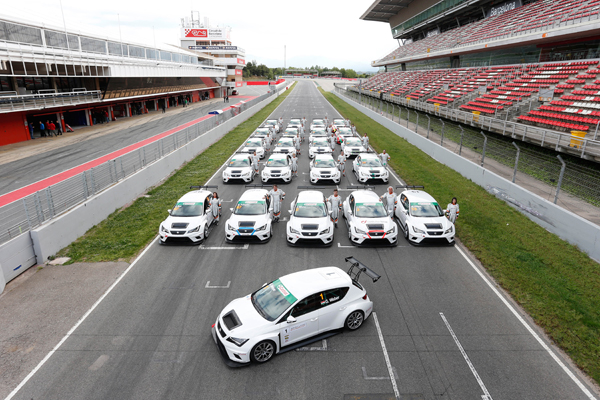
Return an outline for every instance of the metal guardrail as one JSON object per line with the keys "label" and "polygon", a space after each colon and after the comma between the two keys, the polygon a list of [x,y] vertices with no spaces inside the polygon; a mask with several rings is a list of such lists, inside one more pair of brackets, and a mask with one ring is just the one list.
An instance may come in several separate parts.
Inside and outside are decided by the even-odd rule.
{"label": "metal guardrail", "polygon": [[[421,103],[422,107],[412,107],[419,102],[398,100],[400,104],[390,102],[367,96],[336,86],[336,92],[416,132],[430,140],[434,140],[446,148],[514,182],[531,190],[534,185],[533,191],[555,203],[560,199],[571,202],[566,196],[570,195],[582,200],[577,203],[578,214],[585,218],[596,215],[600,206],[600,176],[597,169],[571,161],[567,164],[555,155],[533,147],[520,145],[504,138],[484,134],[495,128],[504,127],[505,121],[479,116],[480,121],[473,121],[468,116],[465,123],[464,113],[450,109],[433,109]],[[568,135],[552,137],[550,132],[540,134],[543,141],[555,140],[561,146],[566,146],[572,138]],[[518,139],[534,137],[540,133],[530,129],[521,131],[515,127],[513,138]],[[597,150],[598,142],[588,140],[587,149]],[[589,155],[593,152],[583,151],[583,142],[579,142],[582,147],[582,154]],[[533,180],[543,182],[543,185],[533,184]],[[499,163],[510,168],[498,168]],[[517,180],[517,173],[525,174]],[[509,127],[523,124],[510,124]],[[568,203],[560,203],[568,207]]]}
{"label": "metal guardrail", "polygon": [[44,93],[29,95],[18,95],[0,96],[0,113],[45,108],[50,107],[76,105],[83,103],[98,102],[102,100],[102,94],[98,89],[93,91],[81,91],[62,93]]}
{"label": "metal guardrail", "polygon": [[532,143],[542,147],[550,148],[556,151],[562,149],[566,152],[576,155],[582,158],[600,158],[600,133],[597,128],[592,134],[592,138],[574,138],[571,134],[528,125],[483,115],[476,115],[472,113],[441,106],[436,106],[432,103],[406,99],[402,97],[383,94],[381,99],[372,95],[370,91],[355,89],[358,97],[365,97],[366,103],[373,107],[380,102],[410,108],[441,117],[460,123],[473,126],[516,139]]}
{"label": "metal guardrail", "polygon": [[274,91],[243,103],[238,107],[234,107],[220,114],[183,129],[154,142],[95,167],[2,207],[0,207],[0,244],[6,242],[19,235],[35,228],[49,221],[85,201],[89,198],[119,182],[183,146],[231,118],[243,112],[276,93]]}

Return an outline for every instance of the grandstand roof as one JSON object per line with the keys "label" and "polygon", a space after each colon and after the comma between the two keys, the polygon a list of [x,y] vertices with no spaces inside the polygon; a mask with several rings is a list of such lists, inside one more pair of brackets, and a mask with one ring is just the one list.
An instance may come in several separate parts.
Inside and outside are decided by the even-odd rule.
{"label": "grandstand roof", "polygon": [[384,22],[389,22],[390,18],[396,15],[401,10],[408,7],[408,5],[415,0],[375,0],[365,13],[359,18],[364,20]]}

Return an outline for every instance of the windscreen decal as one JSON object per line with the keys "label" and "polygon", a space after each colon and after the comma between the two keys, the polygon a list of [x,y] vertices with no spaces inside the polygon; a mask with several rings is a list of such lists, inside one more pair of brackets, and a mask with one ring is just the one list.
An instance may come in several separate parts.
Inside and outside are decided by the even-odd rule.
{"label": "windscreen decal", "polygon": [[297,300],[297,298],[290,293],[282,282],[278,279],[277,280],[273,282],[273,286],[283,295],[290,304],[294,304]]}

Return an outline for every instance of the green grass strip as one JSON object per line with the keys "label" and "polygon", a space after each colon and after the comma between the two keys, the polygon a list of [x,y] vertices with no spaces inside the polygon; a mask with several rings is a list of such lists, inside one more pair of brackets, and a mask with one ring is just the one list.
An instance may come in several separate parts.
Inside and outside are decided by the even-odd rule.
{"label": "green grass strip", "polygon": [[59,252],[58,256],[71,258],[71,262],[131,261],[158,233],[159,224],[167,217],[166,210],[172,207],[179,198],[189,190],[190,185],[204,184],[223,164],[228,158],[247,138],[283,101],[291,91],[291,88],[254,115],[227,134],[177,171],[162,184],[152,189],[147,193],[150,197],[139,197],[128,207],[117,210],[70,245]]}
{"label": "green grass strip", "polygon": [[476,256],[494,278],[574,361],[577,365],[598,383],[600,379],[600,266],[577,248],[545,230],[522,214],[450,168],[438,162],[420,150],[334,95],[321,90],[328,101],[346,118],[351,119],[361,134],[367,133],[374,148],[378,151],[386,150],[391,156],[390,166],[409,184],[422,186],[444,206],[456,195],[461,208],[461,214],[456,226],[458,238]]}

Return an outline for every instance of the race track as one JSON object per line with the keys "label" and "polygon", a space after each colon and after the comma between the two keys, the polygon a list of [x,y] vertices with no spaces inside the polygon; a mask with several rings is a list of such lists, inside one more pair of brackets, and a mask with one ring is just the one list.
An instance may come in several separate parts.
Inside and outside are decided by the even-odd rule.
{"label": "race track", "polygon": [[[556,360],[536,337],[538,329],[511,311],[512,303],[487,283],[485,275],[463,255],[459,247],[414,247],[401,238],[396,248],[359,248],[351,246],[343,221],[338,226],[332,248],[288,247],[285,238],[285,220],[275,225],[273,238],[268,244],[243,246],[226,244],[222,225],[245,187],[241,184],[222,184],[220,170],[209,183],[219,185],[218,192],[224,201],[222,223],[214,229],[203,246],[160,246],[155,240],[122,279],[17,392],[14,399],[111,399],[370,399],[547,400],[588,398],[582,389],[589,390],[567,373],[577,374],[559,354]],[[358,331],[342,333],[302,349],[279,355],[266,364],[232,369],[225,365],[209,331],[219,312],[233,299],[245,295],[284,274],[309,268],[332,265],[347,269],[344,258],[353,255],[383,277],[376,283],[361,279],[373,302],[376,316],[370,317]],[[292,117],[320,118],[327,115],[330,120],[338,115],[311,81],[301,81],[271,117],[283,117],[285,123]],[[303,143],[298,179],[280,186],[286,193],[283,210],[287,210],[300,185],[308,185],[308,145]],[[357,184],[348,161],[346,175],[339,187]],[[378,184],[375,192],[382,194],[388,185]],[[324,191],[328,197],[334,186]],[[341,191],[344,199],[350,191]],[[400,184],[392,177],[391,185]]]}

